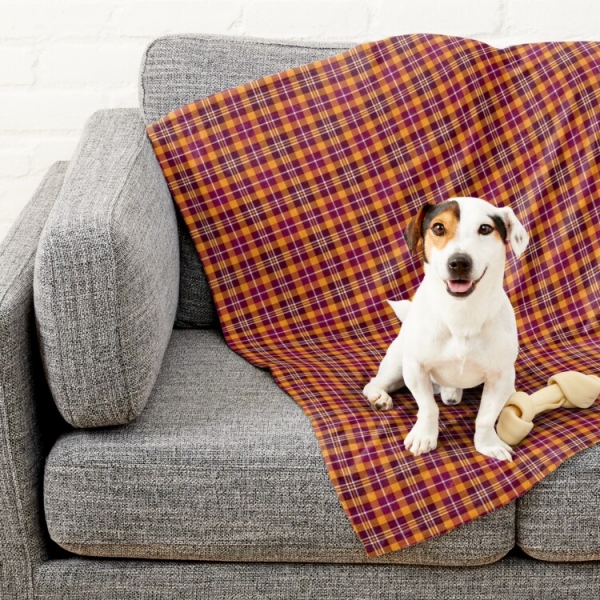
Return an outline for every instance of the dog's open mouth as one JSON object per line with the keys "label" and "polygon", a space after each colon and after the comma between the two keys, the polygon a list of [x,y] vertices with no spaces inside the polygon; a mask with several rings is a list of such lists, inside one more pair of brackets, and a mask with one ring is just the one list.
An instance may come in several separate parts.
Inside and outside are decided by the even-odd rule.
{"label": "dog's open mouth", "polygon": [[453,295],[458,296],[464,296],[470,294],[474,289],[474,282],[471,280],[449,280],[446,282],[448,291]]}
{"label": "dog's open mouth", "polygon": [[467,279],[447,280],[446,283],[447,290],[450,295],[456,297],[467,297],[474,291],[476,286],[486,273],[487,266],[480,278],[476,280]]}

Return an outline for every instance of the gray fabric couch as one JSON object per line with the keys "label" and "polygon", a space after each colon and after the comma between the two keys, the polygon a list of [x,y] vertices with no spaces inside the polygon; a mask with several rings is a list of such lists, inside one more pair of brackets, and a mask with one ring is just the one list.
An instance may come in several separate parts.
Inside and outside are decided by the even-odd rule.
{"label": "gray fabric couch", "polygon": [[213,92],[342,51],[341,46],[311,46],[194,36],[158,38],[146,51],[140,79],[141,109],[104,111],[91,118],[72,162],[54,165],[0,247],[0,598],[76,599],[159,598],[472,599],[600,598],[600,449],[595,447],[576,455],[518,501],[442,536],[378,559],[367,559],[331,486],[311,425],[295,402],[274,384],[268,372],[256,368],[229,350],[222,338],[202,268],[190,238],[175,212],[156,159],[148,149],[143,127],[172,109]]}

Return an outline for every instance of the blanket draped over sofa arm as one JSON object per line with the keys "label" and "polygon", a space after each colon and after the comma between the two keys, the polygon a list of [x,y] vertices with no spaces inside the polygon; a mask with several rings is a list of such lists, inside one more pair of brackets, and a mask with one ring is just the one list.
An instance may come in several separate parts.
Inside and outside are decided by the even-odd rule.
{"label": "blanket draped over sofa arm", "polygon": [[26,592],[22,597],[33,598],[32,570],[47,557],[46,542],[42,526],[41,487],[45,448],[57,434],[51,426],[54,408],[41,372],[33,311],[33,280],[34,262],[40,234],[63,183],[67,163],[56,163],[50,169],[29,203],[24,209],[0,246],[0,515],[0,598],[15,598]]}

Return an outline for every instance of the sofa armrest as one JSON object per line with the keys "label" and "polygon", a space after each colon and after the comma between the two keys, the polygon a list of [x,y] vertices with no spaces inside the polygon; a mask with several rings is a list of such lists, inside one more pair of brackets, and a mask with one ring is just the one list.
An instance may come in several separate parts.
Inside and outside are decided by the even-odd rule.
{"label": "sofa armrest", "polygon": [[48,418],[52,403],[40,369],[33,311],[33,281],[34,261],[39,238],[45,222],[62,186],[67,163],[56,163],[48,172],[30,202],[24,209],[0,246],[0,598],[33,598],[32,568],[47,557],[41,503],[42,472],[45,454],[45,442],[52,441],[58,433],[51,430],[52,418]]}
{"label": "sofa armrest", "polygon": [[154,385],[173,327],[179,291],[179,249],[175,208],[138,109],[103,110],[92,116],[85,127],[81,141],[69,166],[61,193],[49,216],[40,240],[34,275],[34,298],[43,364],[53,397],[64,419],[76,427],[95,427],[127,423],[140,414]]}

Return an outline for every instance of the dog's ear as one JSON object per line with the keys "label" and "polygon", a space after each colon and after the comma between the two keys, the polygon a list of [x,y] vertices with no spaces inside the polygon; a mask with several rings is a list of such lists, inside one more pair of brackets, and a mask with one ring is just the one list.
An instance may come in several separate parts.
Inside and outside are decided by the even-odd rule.
{"label": "dog's ear", "polygon": [[510,207],[504,207],[500,209],[506,227],[507,239],[510,243],[513,252],[517,258],[521,256],[528,244],[529,236],[523,225],[519,221],[513,211]]}
{"label": "dog's ear", "polygon": [[436,205],[425,203],[420,208],[416,216],[411,219],[404,233],[404,237],[407,244],[412,253],[416,253],[420,240],[424,238],[423,229],[423,222],[426,216]]}

